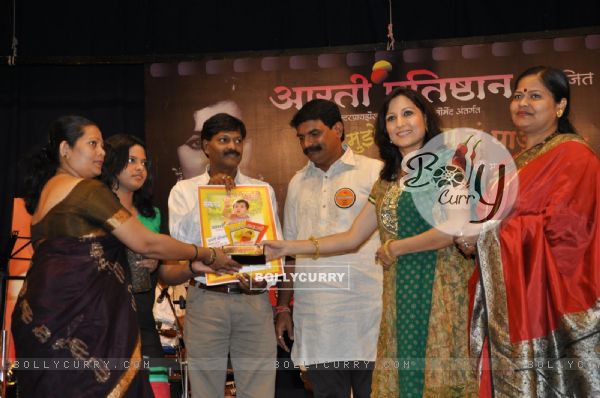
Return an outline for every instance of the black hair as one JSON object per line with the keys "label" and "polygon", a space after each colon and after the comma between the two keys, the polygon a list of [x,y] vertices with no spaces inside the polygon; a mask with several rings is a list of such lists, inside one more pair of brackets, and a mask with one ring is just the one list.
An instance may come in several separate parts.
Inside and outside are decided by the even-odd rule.
{"label": "black hair", "polygon": [[[290,125],[295,128],[304,122],[310,120],[319,120],[328,127],[331,128],[338,122],[342,122],[343,125],[341,114],[339,108],[334,102],[322,99],[315,99],[308,102],[295,114],[290,122]],[[345,132],[342,131],[341,141],[345,140]]]}
{"label": "black hair", "polygon": [[566,99],[567,103],[562,115],[558,120],[558,124],[557,129],[560,134],[572,133],[577,134],[575,129],[569,120],[570,106],[570,87],[568,79],[564,72],[558,69],[546,66],[536,66],[527,69],[516,78],[514,85],[514,91],[521,80],[525,77],[533,75],[537,75],[542,83],[552,94],[555,102],[558,103],[564,98]]}
{"label": "black hair", "polygon": [[249,209],[249,202],[244,199],[240,199],[235,202],[234,201],[234,205],[238,203],[244,203],[247,210]]}
{"label": "black hair", "polygon": [[377,118],[375,132],[375,141],[379,149],[380,157],[385,162],[380,174],[381,179],[389,181],[393,181],[397,179],[402,161],[402,155],[397,146],[390,142],[390,138],[387,132],[386,125],[386,116],[389,109],[390,102],[395,98],[399,96],[404,96],[410,100],[423,114],[426,121],[426,128],[424,140],[424,144],[441,132],[439,118],[428,100],[419,93],[407,87],[398,87],[386,97],[378,113]]}
{"label": "black hair", "polygon": [[38,205],[42,189],[51,177],[55,175],[60,164],[60,145],[64,140],[71,148],[75,145],[77,141],[84,133],[83,129],[87,126],[97,126],[95,123],[81,116],[73,115],[69,115],[60,117],[51,124],[48,135],[48,142],[40,149],[36,150],[24,159],[23,166],[25,171],[24,184],[24,197],[26,209],[30,214],[34,213]]}
{"label": "black hair", "polygon": [[146,151],[147,165],[147,177],[142,187],[133,193],[133,205],[142,216],[149,217],[154,217],[156,213],[153,203],[152,190],[152,175],[150,171],[150,157],[143,141],[135,136],[126,134],[118,134],[105,139],[105,151],[106,153],[102,169],[102,173],[100,179],[112,190],[119,185],[117,176],[127,168],[130,148],[136,145],[140,146]]}
{"label": "black hair", "polygon": [[238,131],[244,140],[246,136],[246,129],[244,123],[240,119],[225,113],[218,113],[209,118],[204,122],[201,133],[201,140],[210,141],[214,136],[220,132],[229,131]]}

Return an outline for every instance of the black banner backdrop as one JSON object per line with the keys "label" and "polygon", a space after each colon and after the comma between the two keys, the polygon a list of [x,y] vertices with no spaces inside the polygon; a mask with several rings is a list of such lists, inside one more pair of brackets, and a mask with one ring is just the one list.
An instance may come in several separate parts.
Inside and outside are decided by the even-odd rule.
{"label": "black banner backdrop", "polygon": [[288,181],[306,162],[289,121],[301,105],[314,98],[330,99],[339,104],[345,122],[346,142],[355,152],[377,157],[377,150],[372,137],[377,112],[386,94],[398,85],[409,86],[419,91],[431,101],[439,115],[445,128],[470,127],[492,133],[513,153],[522,148],[522,138],[516,135],[508,111],[514,77],[530,66],[547,65],[562,69],[569,77],[572,90],[571,119],[578,131],[599,153],[600,147],[600,35],[593,35],[429,48],[416,48],[393,52],[381,51],[331,51],[327,53],[233,58],[173,63],[157,63],[146,66],[146,137],[155,165],[155,192],[159,204],[164,207],[170,189],[184,173],[186,178],[203,170],[200,164],[194,174],[186,164],[204,159],[195,133],[207,117],[221,110],[241,116],[248,130],[242,169],[248,175],[265,180],[272,184],[277,194],[280,212],[283,206]]}

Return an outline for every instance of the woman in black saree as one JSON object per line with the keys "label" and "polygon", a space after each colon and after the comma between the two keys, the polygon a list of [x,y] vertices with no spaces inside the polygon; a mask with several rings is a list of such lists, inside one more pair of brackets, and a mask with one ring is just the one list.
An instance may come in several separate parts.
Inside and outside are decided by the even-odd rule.
{"label": "woman in black saree", "polygon": [[141,361],[139,330],[137,325],[136,308],[124,255],[124,244],[149,258],[164,259],[189,259],[189,276],[198,271],[229,272],[238,268],[237,264],[219,250],[197,247],[148,230],[122,206],[112,192],[103,184],[93,178],[100,174],[104,158],[102,133],[93,122],[78,116],[68,116],[57,119],[50,131],[48,144],[31,159],[25,183],[26,191],[25,198],[27,209],[32,215],[31,233],[35,251],[30,268],[19,296],[12,319],[12,328],[17,358],[21,363],[37,361],[38,368],[18,369],[16,373],[20,397],[152,397],[152,392]]}

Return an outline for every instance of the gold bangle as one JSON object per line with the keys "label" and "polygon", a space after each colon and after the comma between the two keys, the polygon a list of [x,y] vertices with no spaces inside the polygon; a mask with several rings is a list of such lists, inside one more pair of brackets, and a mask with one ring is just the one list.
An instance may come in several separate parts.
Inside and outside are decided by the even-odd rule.
{"label": "gold bangle", "polygon": [[313,243],[315,247],[315,251],[312,258],[314,259],[312,260],[317,260],[320,256],[320,247],[318,239],[311,235],[308,239]]}
{"label": "gold bangle", "polygon": [[397,256],[393,256],[390,252],[390,244],[395,240],[393,239],[387,239],[383,245],[383,250],[386,256],[390,259],[395,259],[396,257]]}
{"label": "gold bangle", "polygon": [[216,250],[212,247],[209,247],[210,255],[209,259],[205,261],[203,261],[204,264],[208,266],[212,265],[215,261],[217,256]]}

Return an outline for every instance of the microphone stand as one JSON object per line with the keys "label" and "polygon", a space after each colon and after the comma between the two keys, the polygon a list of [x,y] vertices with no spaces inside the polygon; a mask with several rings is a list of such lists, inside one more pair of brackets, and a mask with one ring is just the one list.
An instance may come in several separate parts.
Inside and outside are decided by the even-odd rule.
{"label": "microphone stand", "polygon": [[[173,301],[168,291],[168,286],[159,294],[159,300],[161,297],[166,298],[175,320],[173,329],[176,331],[176,335],[178,339],[177,354],[177,358],[180,365],[182,392],[182,398],[188,398],[189,394],[188,387],[189,386],[188,379],[188,374],[187,361],[183,357],[183,353],[184,343],[182,334],[183,328],[176,311],[174,304],[178,304],[181,309],[185,309],[185,299],[181,295],[178,300]],[[162,302],[162,300],[158,303]]]}
{"label": "microphone stand", "polygon": [[[32,260],[29,258],[18,257],[18,254],[26,248],[31,242],[30,237],[19,237],[18,231],[13,231],[3,251],[0,261],[0,310],[2,318],[1,322],[0,339],[0,398],[5,398],[8,383],[14,384],[13,380],[8,380],[12,374],[7,360],[8,344],[9,343],[7,330],[5,328],[6,306],[8,286],[9,280],[25,280],[24,276],[11,276],[9,268],[10,260]],[[13,253],[13,249],[18,239],[26,240],[26,242]]]}

